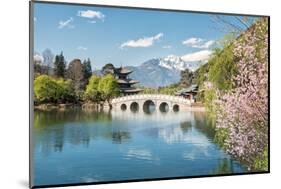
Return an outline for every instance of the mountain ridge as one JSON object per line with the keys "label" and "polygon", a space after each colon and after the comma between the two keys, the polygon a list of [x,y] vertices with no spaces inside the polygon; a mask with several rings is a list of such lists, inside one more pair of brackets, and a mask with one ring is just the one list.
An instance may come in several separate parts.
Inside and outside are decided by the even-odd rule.
{"label": "mountain ridge", "polygon": [[[126,68],[133,71],[129,76],[131,78],[140,82],[139,85],[146,87],[156,88],[166,86],[180,81],[180,74],[182,70],[188,69],[193,72],[198,69],[201,65],[205,64],[207,62],[193,61],[184,61],[181,57],[173,55],[167,55],[169,56],[158,58],[153,58],[148,60],[144,62],[138,66],[125,66],[125,69]],[[100,75],[102,71],[95,71],[96,74]]]}
{"label": "mountain ridge", "polygon": [[181,57],[173,55],[170,55],[165,57],[159,58],[153,58],[148,60],[144,62],[139,66],[127,66],[126,68],[133,70],[133,73],[129,76],[132,78],[140,81],[140,85],[147,87],[150,87],[155,88],[169,85],[180,81],[180,74],[182,70],[188,69],[194,72],[196,70],[203,64],[206,62],[192,61],[184,61]]}

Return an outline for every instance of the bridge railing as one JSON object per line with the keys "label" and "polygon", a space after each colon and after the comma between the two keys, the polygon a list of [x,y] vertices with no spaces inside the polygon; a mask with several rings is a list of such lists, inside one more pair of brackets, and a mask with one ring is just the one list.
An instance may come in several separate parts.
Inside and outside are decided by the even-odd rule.
{"label": "bridge railing", "polygon": [[112,99],[112,103],[116,103],[128,101],[139,100],[162,100],[173,101],[183,103],[188,103],[192,102],[188,99],[184,99],[186,98],[180,96],[176,96],[161,94],[140,94],[136,95],[131,95],[127,96],[119,97]]}

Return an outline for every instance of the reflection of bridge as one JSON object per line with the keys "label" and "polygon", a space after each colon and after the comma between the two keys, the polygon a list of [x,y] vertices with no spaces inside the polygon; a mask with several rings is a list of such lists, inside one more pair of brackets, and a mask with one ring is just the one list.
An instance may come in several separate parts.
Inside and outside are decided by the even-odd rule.
{"label": "reflection of bridge", "polygon": [[177,111],[187,109],[191,106],[192,101],[179,96],[175,96],[159,94],[141,94],[137,95],[133,95],[120,97],[112,99],[112,108],[116,110],[125,110],[129,109],[133,111],[135,110],[144,109],[142,110],[148,109],[151,105],[155,106],[156,111],[157,110],[164,111],[170,111],[172,110],[176,112]]}

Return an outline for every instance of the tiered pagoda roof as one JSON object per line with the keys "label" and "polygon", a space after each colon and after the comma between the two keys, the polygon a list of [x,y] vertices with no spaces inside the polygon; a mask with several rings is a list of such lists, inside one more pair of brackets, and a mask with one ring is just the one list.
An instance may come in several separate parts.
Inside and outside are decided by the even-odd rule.
{"label": "tiered pagoda roof", "polygon": [[128,94],[131,93],[137,93],[143,91],[142,89],[136,88],[130,87],[132,88],[120,88],[121,92],[124,93]]}
{"label": "tiered pagoda roof", "polygon": [[120,79],[120,78],[116,81],[120,84],[134,84],[139,83],[139,81],[130,79]]}
{"label": "tiered pagoda roof", "polygon": [[125,94],[131,94],[138,93],[142,91],[142,89],[136,88],[131,86],[140,82],[139,81],[128,78],[128,75],[132,73],[134,71],[128,70],[128,69],[121,66],[120,68],[115,68],[114,72],[117,78],[117,84],[118,82],[121,93]]}
{"label": "tiered pagoda roof", "polygon": [[121,66],[120,68],[116,68],[115,71],[116,74],[122,74],[127,75],[133,72],[134,71],[128,70],[128,69]]}

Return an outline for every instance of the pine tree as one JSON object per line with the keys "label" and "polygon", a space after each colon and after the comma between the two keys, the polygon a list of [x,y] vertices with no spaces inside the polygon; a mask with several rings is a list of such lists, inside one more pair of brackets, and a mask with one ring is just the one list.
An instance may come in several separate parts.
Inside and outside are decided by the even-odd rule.
{"label": "pine tree", "polygon": [[63,77],[65,76],[66,68],[66,63],[65,59],[63,55],[63,53],[62,51],[60,55],[56,55],[54,65],[54,75],[58,77]]}
{"label": "pine tree", "polygon": [[180,86],[184,88],[188,87],[192,84],[193,78],[193,72],[188,69],[186,69],[182,71],[181,72]]}
{"label": "pine tree", "polygon": [[87,84],[89,79],[92,75],[92,73],[91,62],[89,58],[88,59],[83,61],[83,74],[86,81]]}

